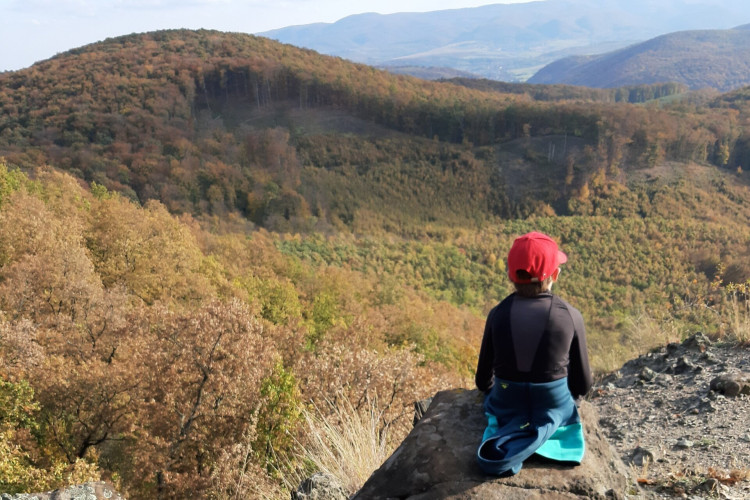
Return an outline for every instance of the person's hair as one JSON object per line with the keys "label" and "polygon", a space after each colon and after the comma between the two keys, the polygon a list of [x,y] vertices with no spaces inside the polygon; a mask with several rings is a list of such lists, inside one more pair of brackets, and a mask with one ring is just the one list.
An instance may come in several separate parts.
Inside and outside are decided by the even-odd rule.
{"label": "person's hair", "polygon": [[[530,298],[550,290],[553,282],[552,276],[549,276],[540,282],[524,283],[514,283],[516,293],[520,296]],[[523,280],[531,279],[531,275],[527,272],[523,270],[518,270],[516,273],[517,278]]]}

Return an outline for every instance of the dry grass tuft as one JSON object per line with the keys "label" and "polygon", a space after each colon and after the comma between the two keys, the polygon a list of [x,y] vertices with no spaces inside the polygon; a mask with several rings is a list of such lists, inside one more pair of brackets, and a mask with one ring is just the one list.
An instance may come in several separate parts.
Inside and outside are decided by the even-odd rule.
{"label": "dry grass tuft", "polygon": [[336,404],[329,402],[326,414],[317,407],[302,412],[308,428],[307,442],[304,448],[304,454],[301,458],[316,470],[332,476],[343,487],[347,494],[351,495],[358,491],[371,474],[386,460],[392,451],[388,445],[388,426],[382,426],[381,415],[376,402],[371,401],[362,409],[358,411],[345,397],[338,399]]}
{"label": "dry grass tuft", "polygon": [[728,334],[729,338],[741,344],[750,344],[750,300],[741,300],[737,294],[732,294],[728,301],[726,309],[727,314]]}
{"label": "dry grass tuft", "polygon": [[707,475],[708,477],[716,479],[724,484],[733,485],[743,481],[747,481],[750,480],[750,469],[733,469],[729,471],[709,467]]}
{"label": "dry grass tuft", "polygon": [[637,354],[642,354],[654,348],[669,344],[671,342],[678,342],[682,339],[683,332],[674,319],[668,316],[657,318],[647,312],[642,312],[636,316],[628,319],[626,330],[627,338],[631,348],[631,351]]}

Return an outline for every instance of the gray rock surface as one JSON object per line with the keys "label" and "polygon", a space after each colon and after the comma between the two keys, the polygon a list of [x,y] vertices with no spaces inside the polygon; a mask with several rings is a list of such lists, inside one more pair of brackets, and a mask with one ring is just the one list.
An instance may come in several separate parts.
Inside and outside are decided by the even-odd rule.
{"label": "gray rock surface", "polygon": [[382,499],[420,500],[455,499],[590,499],[623,498],[631,483],[627,476],[627,468],[604,437],[596,422],[598,418],[595,408],[584,400],[579,410],[584,423],[587,448],[583,463],[578,466],[561,465],[535,458],[529,459],[519,474],[504,479],[485,475],[478,467],[475,456],[486,422],[482,407],[483,395],[477,390],[452,390],[437,393],[427,411],[394,454],[376,471],[353,498],[357,500]]}
{"label": "gray rock surface", "polygon": [[304,480],[295,491],[291,495],[292,500],[347,500],[347,494],[341,485],[331,476],[327,474],[319,472]]}
{"label": "gray rock surface", "polygon": [[738,372],[729,372],[720,375],[710,381],[710,389],[726,396],[731,397],[736,397],[740,395],[750,395],[750,374],[746,374]]}
{"label": "gray rock surface", "polygon": [[116,492],[112,486],[104,482],[90,482],[79,485],[75,485],[47,492],[39,493],[25,493],[12,495],[4,493],[0,495],[0,500],[123,500],[123,498]]}
{"label": "gray rock surface", "polygon": [[748,377],[750,370],[750,346],[715,342],[697,332],[680,343],[672,343],[630,361],[595,385],[590,395],[591,401],[598,409],[600,425],[625,462],[631,465],[643,489],[640,495],[646,498],[712,498],[730,500],[750,499],[750,404]]}

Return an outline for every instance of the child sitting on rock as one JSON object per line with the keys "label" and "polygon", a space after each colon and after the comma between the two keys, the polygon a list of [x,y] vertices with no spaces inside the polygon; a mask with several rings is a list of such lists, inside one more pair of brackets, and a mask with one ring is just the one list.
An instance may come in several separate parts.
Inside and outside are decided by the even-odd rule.
{"label": "child sitting on rock", "polygon": [[550,291],[560,272],[560,265],[568,260],[552,238],[539,232],[531,232],[516,239],[508,255],[508,274],[517,290],[491,310],[487,318],[475,379],[477,387],[486,393],[484,409],[489,421],[476,457],[485,473],[500,475],[518,474],[524,460],[535,454],[554,460],[569,463],[580,463],[584,453],[583,432],[574,399],[587,393],[592,383],[583,320],[579,311]]}

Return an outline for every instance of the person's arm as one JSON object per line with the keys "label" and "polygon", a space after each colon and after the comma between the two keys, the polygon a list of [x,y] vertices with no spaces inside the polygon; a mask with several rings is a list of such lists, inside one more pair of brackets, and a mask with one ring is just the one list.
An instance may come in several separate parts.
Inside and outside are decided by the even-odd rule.
{"label": "person's arm", "polygon": [[571,345],[569,357],[568,380],[568,386],[570,391],[574,398],[584,395],[588,392],[593,383],[593,379],[589,363],[586,338],[585,329],[582,317],[577,310],[570,315],[572,315],[575,327],[575,333]]}
{"label": "person's arm", "polygon": [[493,371],[494,353],[492,341],[492,336],[491,319],[495,310],[493,309],[489,314],[485,326],[484,333],[480,350],[478,363],[475,377],[475,381],[477,388],[486,393],[493,387]]}

